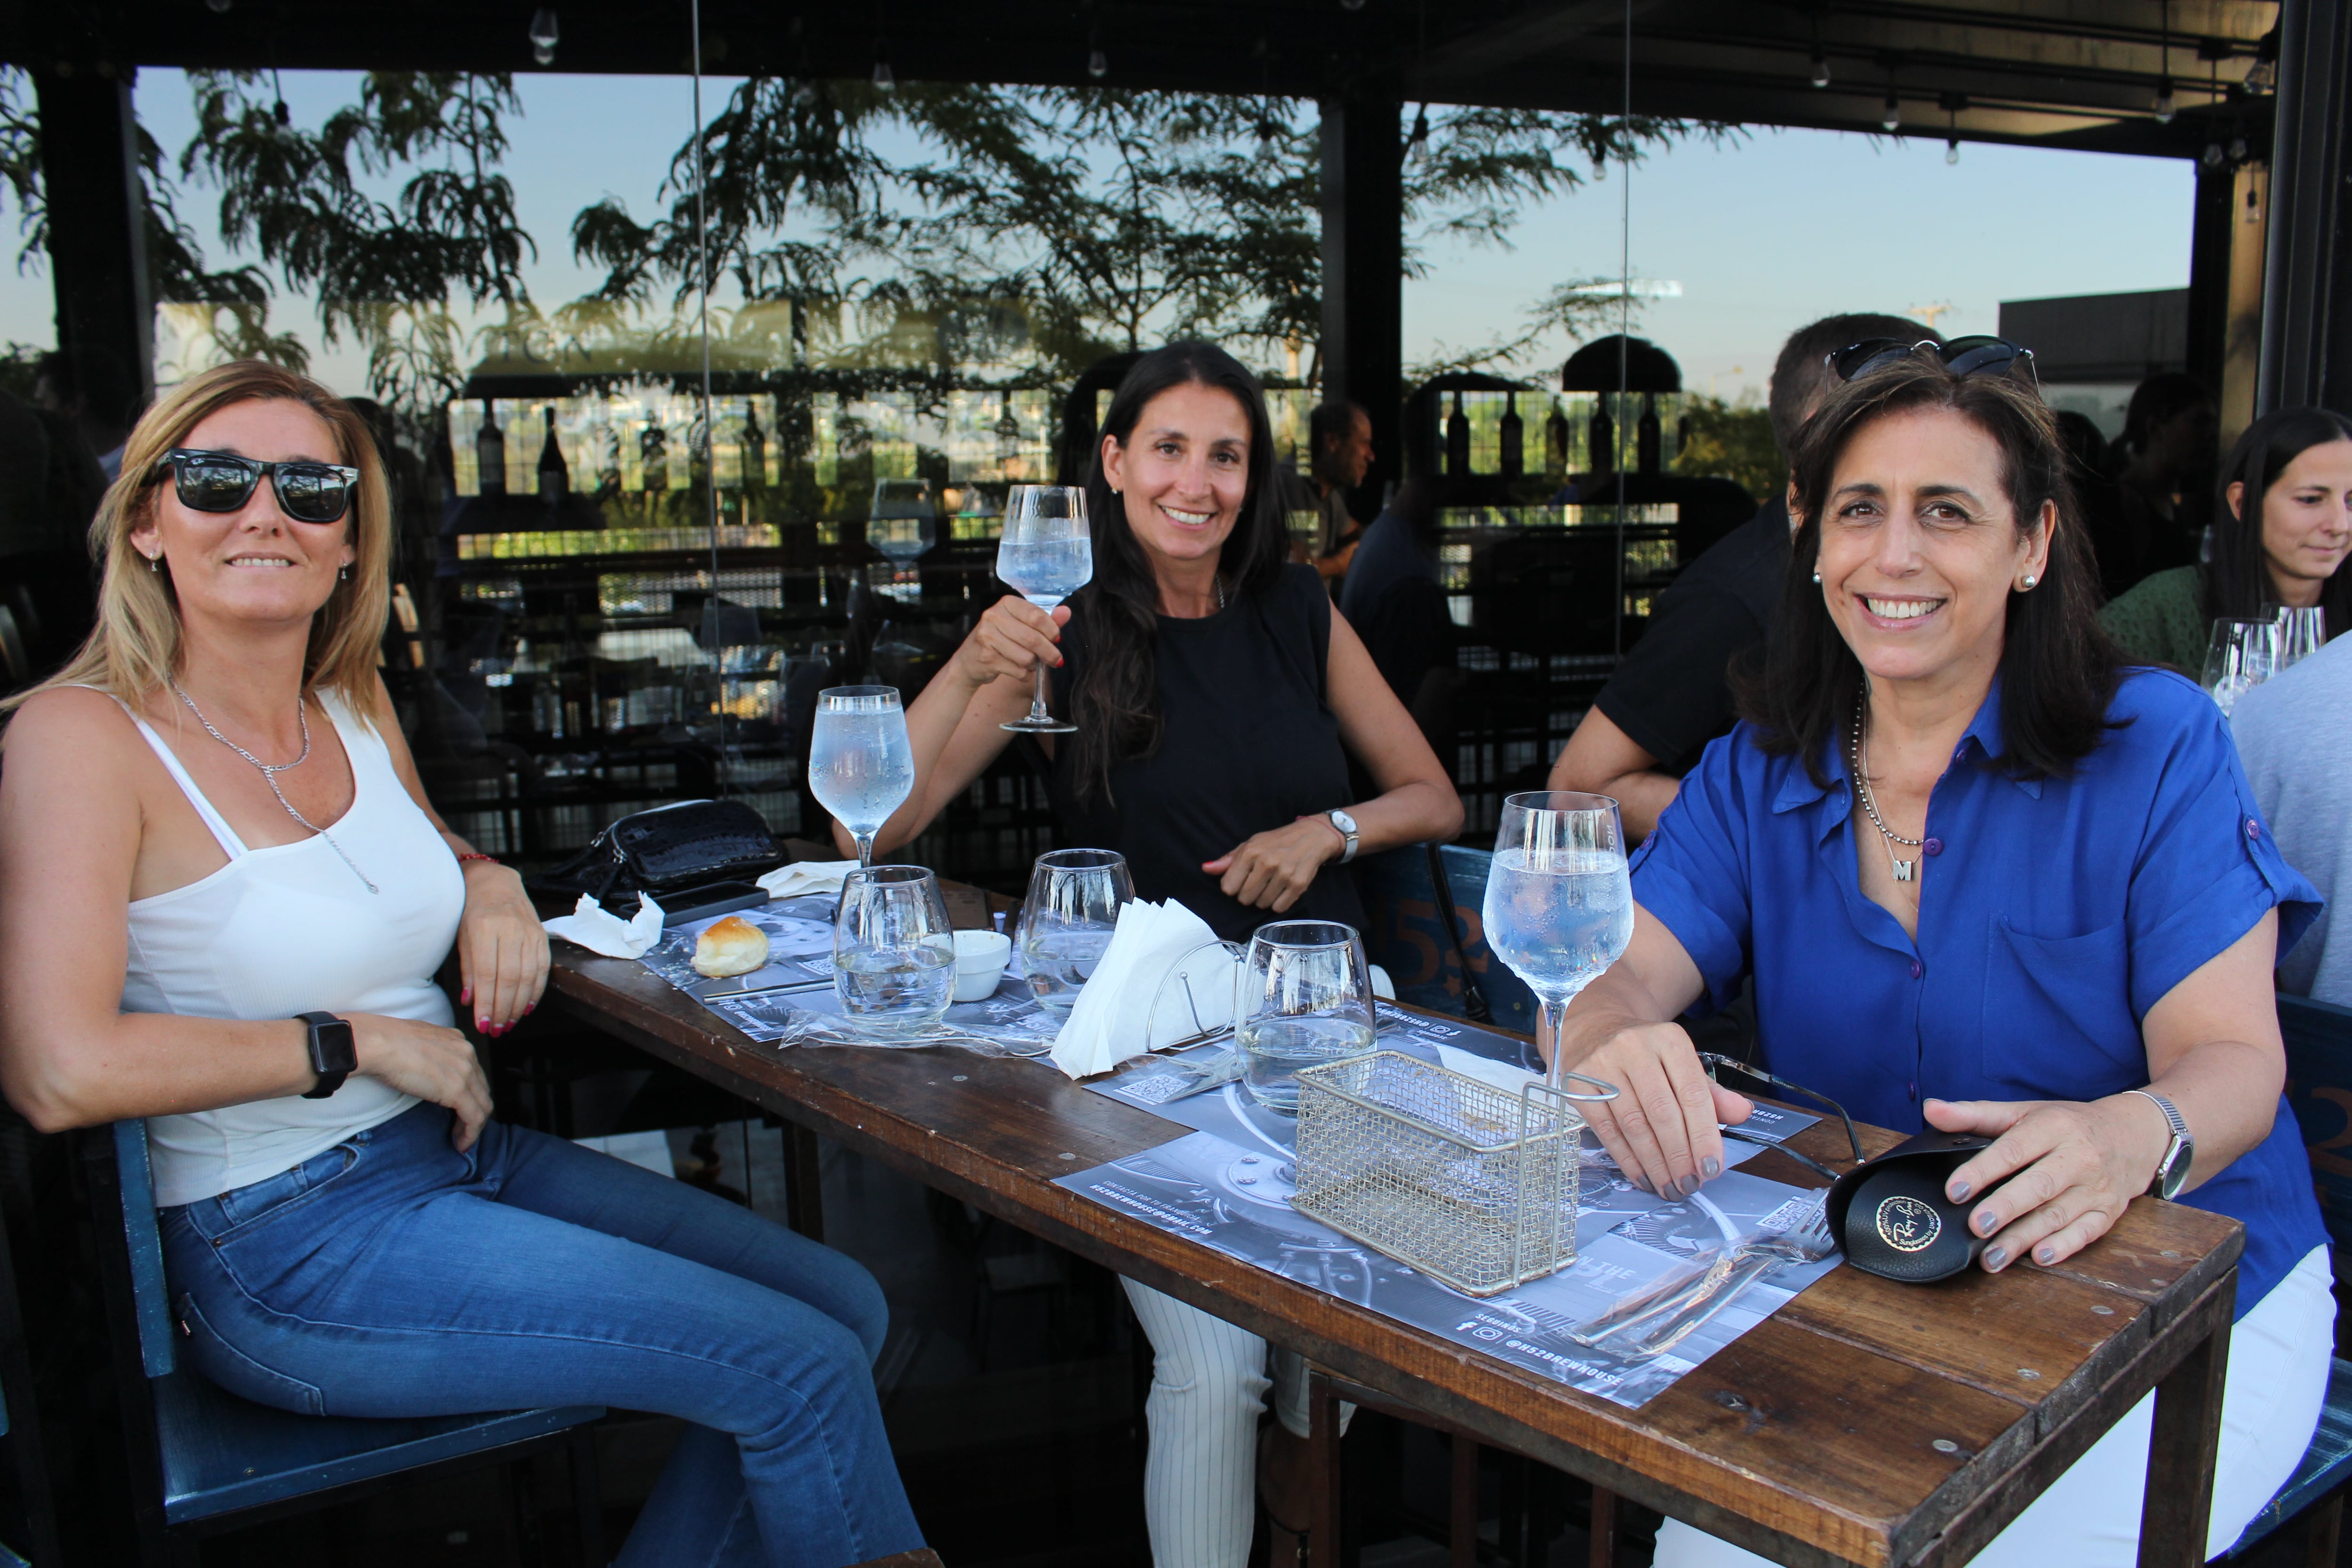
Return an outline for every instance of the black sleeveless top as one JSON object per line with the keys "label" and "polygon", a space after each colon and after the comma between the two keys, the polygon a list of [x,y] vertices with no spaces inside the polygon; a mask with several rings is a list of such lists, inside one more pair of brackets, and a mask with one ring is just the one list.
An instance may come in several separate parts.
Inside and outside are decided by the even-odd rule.
{"label": "black sleeveless top", "polygon": [[[1180,900],[1225,939],[1245,941],[1258,926],[1276,919],[1319,918],[1363,929],[1363,910],[1350,871],[1328,861],[1306,893],[1284,914],[1245,906],[1225,894],[1201,864],[1234,850],[1251,836],[1350,803],[1349,765],[1327,690],[1331,600],[1312,567],[1287,563],[1265,594],[1246,595],[1203,619],[1159,616],[1156,666],[1162,729],[1156,752],[1113,766],[1109,792],[1081,803],[1070,744],[1057,744],[1051,797],[1065,845],[1116,849],[1127,858],[1139,899]],[[1072,716],[1071,694],[1087,656],[1086,615],[1081,605],[1062,637],[1066,663],[1053,673],[1055,712]]]}

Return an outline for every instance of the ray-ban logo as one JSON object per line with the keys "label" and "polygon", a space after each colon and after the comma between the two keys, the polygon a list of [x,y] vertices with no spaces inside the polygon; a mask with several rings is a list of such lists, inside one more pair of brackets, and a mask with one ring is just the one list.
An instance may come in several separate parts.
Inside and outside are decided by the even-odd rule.
{"label": "ray-ban logo", "polygon": [[1900,1194],[1885,1198],[1878,1206],[1874,1217],[1877,1233],[1885,1243],[1900,1253],[1916,1253],[1932,1245],[1940,1234],[1942,1220],[1934,1206],[1915,1197]]}

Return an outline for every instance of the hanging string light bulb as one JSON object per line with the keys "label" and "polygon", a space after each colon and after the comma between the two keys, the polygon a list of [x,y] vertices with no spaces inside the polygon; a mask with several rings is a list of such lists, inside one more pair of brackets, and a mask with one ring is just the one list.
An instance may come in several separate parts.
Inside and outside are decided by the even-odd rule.
{"label": "hanging string light bulb", "polygon": [[1811,59],[1811,84],[1817,89],[1828,88],[1832,80],[1831,66],[1825,53],[1816,47]]}
{"label": "hanging string light bulb", "polygon": [[277,70],[273,66],[271,73],[275,100],[272,110],[275,124],[282,130],[290,128],[291,120],[290,110],[283,97],[282,83]]}
{"label": "hanging string light bulb", "polygon": [[887,41],[877,38],[872,77],[873,86],[886,92],[895,89],[895,76],[889,58]]}
{"label": "hanging string light bulb", "polygon": [[1406,155],[1408,163],[1419,161],[1427,155],[1431,131],[1424,103],[1418,108],[1411,131]]}
{"label": "hanging string light bulb", "polygon": [[1895,93],[1890,89],[1885,99],[1881,123],[1884,131],[1891,134],[1898,132],[1901,124],[1901,112],[1899,100]]}
{"label": "hanging string light bulb", "polygon": [[1104,49],[1097,43],[1090,51],[1087,62],[1088,76],[1098,81],[1106,77],[1109,68],[1108,58]]}
{"label": "hanging string light bulb", "polygon": [[2172,81],[2170,78],[2169,0],[2162,0],[2160,15],[2160,46],[2159,76],[2152,105],[2154,117],[2159,124],[2168,124],[2175,118],[2176,105]]}
{"label": "hanging string light bulb", "polygon": [[2160,124],[2168,124],[2175,119],[2177,105],[2172,83],[2169,78],[2159,79],[2152,106],[2154,118]]}
{"label": "hanging string light bulb", "polygon": [[2217,142],[2207,143],[2200,155],[2200,162],[2207,170],[2213,170],[2220,168],[2224,160],[2223,147]]}
{"label": "hanging string light bulb", "polygon": [[1959,142],[1957,137],[1948,137],[1945,161],[1948,166],[1956,166],[1960,161]]}
{"label": "hanging string light bulb", "polygon": [[1264,110],[1255,128],[1256,142],[1255,156],[1260,163],[1270,163],[1276,158],[1279,131],[1269,110]]}
{"label": "hanging string light bulb", "polygon": [[527,36],[533,46],[535,60],[541,66],[552,65],[559,38],[558,22],[554,9],[541,6],[533,13]]}

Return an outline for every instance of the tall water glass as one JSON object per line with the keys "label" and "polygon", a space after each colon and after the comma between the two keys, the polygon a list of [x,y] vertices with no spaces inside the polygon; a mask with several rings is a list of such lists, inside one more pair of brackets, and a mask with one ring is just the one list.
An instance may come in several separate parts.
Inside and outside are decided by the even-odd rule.
{"label": "tall water glass", "polygon": [[859,1032],[878,1038],[904,1038],[920,1035],[940,1022],[950,1003],[956,977],[954,938],[937,878],[927,868],[907,866],[865,868],[845,877],[836,916],[834,946],[835,984],[844,1013]]}
{"label": "tall water glass", "polygon": [[2238,698],[2278,671],[2283,631],[2281,621],[2269,618],[2219,618],[2214,621],[2201,684],[2227,717]]}
{"label": "tall water glass", "polygon": [[1298,1102],[1297,1071],[1372,1051],[1376,1027],[1369,969],[1359,932],[1343,923],[1303,920],[1274,921],[1257,929],[1236,974],[1234,1017],[1246,1090],[1256,1102],[1280,1113],[1296,1114]]}
{"label": "tall water glass", "polygon": [[914,783],[912,749],[898,689],[887,686],[831,688],[819,693],[808,762],[808,775],[812,795],[854,836],[861,868],[871,867],[875,835],[910,795]]}
{"label": "tall water glass", "polygon": [[[1016,485],[1009,492],[996,563],[996,575],[1034,605],[1050,611],[1092,579],[1091,545],[1084,490],[1075,487]],[[1004,730],[1037,733],[1072,733],[1076,726],[1052,718],[1047,711],[1047,670],[1041,659],[1037,668],[1032,709],[1025,718],[1002,725]]]}
{"label": "tall water glass", "polygon": [[2327,640],[2325,606],[2303,608],[2283,605],[2276,608],[2275,618],[2280,629],[2280,644],[2277,656],[2277,670],[2282,672],[2302,658],[2319,650]]}
{"label": "tall water glass", "polygon": [[1633,905],[1618,802],[1610,797],[1562,790],[1511,795],[1505,802],[1484,900],[1484,932],[1490,946],[1535,994],[1552,1046],[1551,1083],[1562,1085],[1563,1061],[1556,1039],[1560,1013],[1570,1000],[1624,954],[1633,929]]}
{"label": "tall water glass", "polygon": [[1134,899],[1131,879],[1125,858],[1116,852],[1091,847],[1051,851],[1036,859],[1016,935],[1033,995],[1045,1008],[1064,1013],[1072,1006],[1112,941],[1120,908]]}

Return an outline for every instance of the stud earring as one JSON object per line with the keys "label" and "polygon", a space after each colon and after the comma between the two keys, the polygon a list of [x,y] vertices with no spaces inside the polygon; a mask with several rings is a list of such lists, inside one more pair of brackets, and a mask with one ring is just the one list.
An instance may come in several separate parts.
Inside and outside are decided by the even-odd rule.
{"label": "stud earring", "polygon": [[2022,578],[2022,591],[2030,591],[2035,587],[2038,580],[2035,575],[2029,574]]}
{"label": "stud earring", "polygon": [[1820,572],[1816,571],[1811,575],[1811,581],[1816,585],[1822,585],[1824,581]]}
{"label": "stud earring", "polygon": [[160,554],[147,557],[152,573],[160,573]]}

